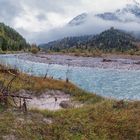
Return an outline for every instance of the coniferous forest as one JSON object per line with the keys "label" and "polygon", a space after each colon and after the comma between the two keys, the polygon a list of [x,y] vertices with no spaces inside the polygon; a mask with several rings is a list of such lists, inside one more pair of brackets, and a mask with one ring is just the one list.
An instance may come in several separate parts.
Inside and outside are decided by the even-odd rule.
{"label": "coniferous forest", "polygon": [[18,51],[26,49],[31,45],[27,44],[26,40],[16,31],[10,27],[4,24],[5,23],[0,23],[0,50],[3,51]]}

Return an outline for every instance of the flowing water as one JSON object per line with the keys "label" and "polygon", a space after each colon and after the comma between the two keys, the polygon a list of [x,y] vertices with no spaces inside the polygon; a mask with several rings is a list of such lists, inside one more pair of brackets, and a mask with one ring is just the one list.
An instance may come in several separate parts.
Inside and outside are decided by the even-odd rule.
{"label": "flowing water", "polygon": [[47,73],[50,76],[52,76],[57,79],[66,79],[67,76],[73,83],[74,83],[78,86],[88,91],[107,97],[115,98],[120,99],[135,100],[139,100],[140,98],[140,70],[129,70],[109,69],[96,68],[82,67],[78,67],[53,64],[50,65],[43,63],[29,61],[27,60],[19,59],[18,56],[10,55],[1,55],[0,58],[0,64],[2,64],[10,66],[14,68],[16,68],[23,72],[33,75],[39,76],[43,76]]}

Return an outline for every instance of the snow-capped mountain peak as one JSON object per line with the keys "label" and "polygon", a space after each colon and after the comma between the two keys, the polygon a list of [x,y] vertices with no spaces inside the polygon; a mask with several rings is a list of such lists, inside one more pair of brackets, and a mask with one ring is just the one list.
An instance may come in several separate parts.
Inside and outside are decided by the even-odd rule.
{"label": "snow-capped mountain peak", "polygon": [[128,22],[126,23],[131,22],[140,23],[140,2],[139,4],[136,0],[132,0],[129,4],[126,4],[124,8],[120,9],[115,10],[117,11],[111,12],[107,12],[94,15],[90,13],[83,13],[72,19],[68,24],[70,26],[77,26],[82,25],[87,22],[88,18],[89,19],[88,17],[92,18],[97,17],[104,20],[113,21],[124,22]]}
{"label": "snow-capped mountain peak", "polygon": [[116,10],[115,12],[108,12],[101,14],[97,14],[96,16],[101,18],[105,20],[110,20],[114,21],[114,20],[122,22],[136,22],[140,23],[140,4],[134,0],[133,3],[129,4],[127,4],[124,8]]}
{"label": "snow-capped mountain peak", "polygon": [[86,19],[88,15],[87,13],[83,13],[79,15],[72,19],[68,24],[71,26],[79,25],[84,23],[85,21],[86,23]]}

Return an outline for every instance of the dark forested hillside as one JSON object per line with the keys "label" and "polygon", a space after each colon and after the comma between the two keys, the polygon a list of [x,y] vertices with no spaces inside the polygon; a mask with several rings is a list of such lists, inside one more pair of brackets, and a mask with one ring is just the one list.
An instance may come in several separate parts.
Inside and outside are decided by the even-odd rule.
{"label": "dark forested hillside", "polygon": [[107,51],[120,51],[122,52],[127,51],[132,49],[136,49],[136,44],[135,46],[136,39],[134,37],[127,33],[123,31],[112,28],[108,30],[103,32],[102,33],[98,35],[93,39],[88,42],[87,41],[88,46],[92,47],[96,47],[106,52]]}
{"label": "dark forested hillside", "polygon": [[84,46],[82,45],[86,45],[87,41],[91,40],[94,36],[92,35],[84,35],[86,36],[72,37],[68,37],[64,38],[61,40],[54,41],[50,42],[47,44],[40,45],[40,47],[45,49],[48,50],[48,49],[51,50],[58,51],[64,49],[76,48],[80,46],[80,45]]}
{"label": "dark forested hillside", "polygon": [[0,23],[0,50],[4,51],[11,50],[17,51],[18,50],[22,50],[28,47],[29,45],[27,44],[25,39],[17,32],[13,29],[8,26],[7,27],[4,23]]}
{"label": "dark forested hillside", "polygon": [[80,51],[86,50],[91,51],[96,50],[100,50],[104,52],[124,52],[132,50],[136,51],[137,49],[136,45],[135,44],[136,41],[134,37],[127,33],[123,31],[112,28],[109,28],[111,29],[105,31],[98,35],[93,35],[77,37],[68,37],[61,40],[54,41],[47,44],[41,45],[39,46],[42,48],[46,50],[53,51],[61,51],[68,50],[66,51],[82,50]]}

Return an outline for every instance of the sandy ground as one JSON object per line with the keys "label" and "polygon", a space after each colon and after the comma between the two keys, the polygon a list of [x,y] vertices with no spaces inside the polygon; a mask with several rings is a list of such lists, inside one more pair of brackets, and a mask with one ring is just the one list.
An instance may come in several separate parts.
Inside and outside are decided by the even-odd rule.
{"label": "sandy ground", "polygon": [[[70,101],[70,96],[65,94],[65,93],[58,91],[53,92],[55,91],[48,91],[50,92],[43,93],[41,96],[37,97],[35,97],[35,96],[31,98],[33,99],[28,101],[28,105],[30,109],[35,109],[33,108],[42,109],[55,110],[62,109],[60,105],[61,102],[64,101]],[[57,101],[55,101],[55,98],[57,98]]]}
{"label": "sandy ground", "polygon": [[[27,105],[28,109],[32,109],[47,110],[45,109],[50,110],[54,110],[54,111],[56,110],[63,109],[60,104],[63,102],[69,103],[71,105],[68,107],[72,108],[70,107],[78,107],[82,106],[81,104],[76,102],[72,101],[70,95],[58,90],[51,90],[40,93],[39,96],[35,96],[35,94],[30,94],[32,93],[24,90],[22,90],[17,93],[17,94],[23,96],[27,97],[31,97],[32,99],[27,100]],[[19,103],[18,99],[16,102]],[[22,103],[23,105],[23,102]]]}

